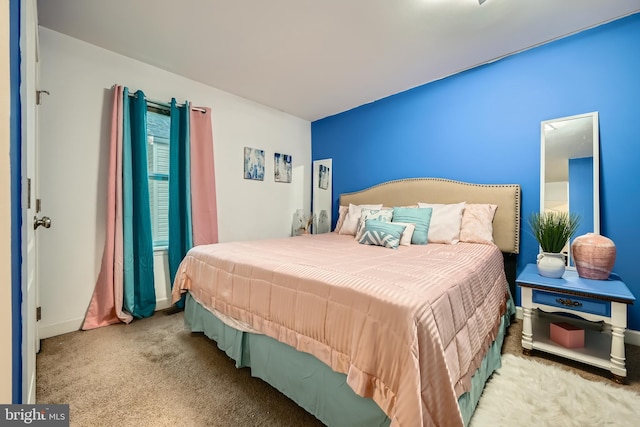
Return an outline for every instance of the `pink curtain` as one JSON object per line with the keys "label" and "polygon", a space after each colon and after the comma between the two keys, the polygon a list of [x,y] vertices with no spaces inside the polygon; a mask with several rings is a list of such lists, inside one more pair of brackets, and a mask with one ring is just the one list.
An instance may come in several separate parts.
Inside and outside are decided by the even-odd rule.
{"label": "pink curtain", "polygon": [[111,129],[107,205],[106,237],[100,272],[95,286],[93,295],[81,329],[86,330],[121,322],[129,323],[133,319],[130,314],[122,310],[123,294],[123,237],[122,214],[122,180],[123,102],[123,87],[116,85],[113,89],[113,103]]}
{"label": "pink curtain", "polygon": [[192,195],[191,203],[193,246],[218,242],[217,204],[216,199],[212,128],[211,117],[211,109],[199,107],[195,109],[190,107],[190,157],[191,175],[190,179]]}

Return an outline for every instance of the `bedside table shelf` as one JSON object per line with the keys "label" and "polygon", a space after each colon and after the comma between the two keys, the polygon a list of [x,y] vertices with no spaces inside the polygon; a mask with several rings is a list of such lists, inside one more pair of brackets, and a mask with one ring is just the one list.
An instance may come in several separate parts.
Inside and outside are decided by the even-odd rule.
{"label": "bedside table shelf", "polygon": [[[578,348],[567,348],[560,345],[551,340],[549,331],[550,325],[554,319],[538,316],[534,321],[532,318],[533,330],[533,334],[536,338],[532,343],[532,349],[541,351],[585,363],[594,366],[609,370],[610,366],[610,357],[611,335],[605,332],[589,329],[585,329],[585,343],[584,347]],[[572,319],[562,319],[572,324]]]}
{"label": "bedside table shelf", "polygon": [[[615,380],[621,383],[626,375],[624,339],[627,323],[627,306],[636,300],[623,282],[616,275],[604,281],[580,278],[575,271],[567,270],[561,279],[553,279],[538,275],[536,264],[528,264],[515,281],[521,288],[521,302],[523,310],[523,327],[522,346],[525,353],[537,350],[574,360],[611,371]],[[584,348],[566,348],[550,340],[550,323],[557,320],[574,324],[584,329],[585,337]]]}

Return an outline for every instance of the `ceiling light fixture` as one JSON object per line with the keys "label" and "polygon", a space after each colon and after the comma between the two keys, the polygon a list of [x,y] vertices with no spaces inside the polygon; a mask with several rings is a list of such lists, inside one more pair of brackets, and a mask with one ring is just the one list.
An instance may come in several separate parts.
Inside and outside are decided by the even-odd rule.
{"label": "ceiling light fixture", "polygon": [[487,0],[479,0],[479,5],[481,5]]}

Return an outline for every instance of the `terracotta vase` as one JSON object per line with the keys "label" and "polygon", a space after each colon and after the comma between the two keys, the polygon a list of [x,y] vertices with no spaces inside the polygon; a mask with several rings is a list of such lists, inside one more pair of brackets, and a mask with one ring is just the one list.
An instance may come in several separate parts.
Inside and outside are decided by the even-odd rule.
{"label": "terracotta vase", "polygon": [[543,252],[537,256],[537,265],[539,274],[546,277],[553,278],[561,278],[565,271],[565,266],[564,255],[561,253],[555,253]]}
{"label": "terracotta vase", "polygon": [[577,271],[579,276],[584,278],[600,280],[607,280],[614,266],[616,255],[616,247],[612,240],[604,236],[592,233],[588,233],[574,239],[571,248]]}

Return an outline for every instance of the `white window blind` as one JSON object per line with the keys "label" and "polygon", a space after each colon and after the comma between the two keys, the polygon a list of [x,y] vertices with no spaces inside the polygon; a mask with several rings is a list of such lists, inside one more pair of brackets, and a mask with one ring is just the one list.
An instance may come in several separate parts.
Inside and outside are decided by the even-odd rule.
{"label": "white window blind", "polygon": [[168,245],[168,218],[169,196],[169,139],[170,119],[168,115],[148,110],[147,119],[147,148],[149,183],[149,196],[152,226],[152,231],[154,247],[164,247]]}

